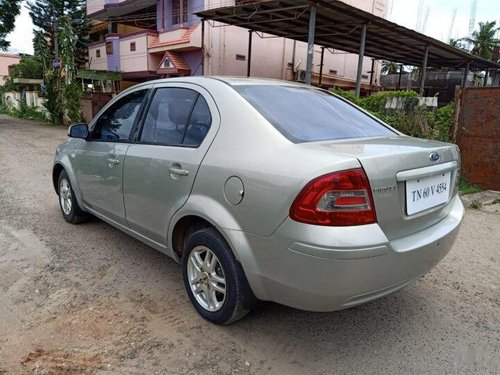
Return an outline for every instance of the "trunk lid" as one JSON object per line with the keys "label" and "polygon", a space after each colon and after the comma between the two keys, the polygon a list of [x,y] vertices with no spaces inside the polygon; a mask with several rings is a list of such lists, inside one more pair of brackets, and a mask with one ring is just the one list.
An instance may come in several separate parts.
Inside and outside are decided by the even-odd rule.
{"label": "trunk lid", "polygon": [[378,223],[389,239],[395,239],[426,228],[443,219],[450,211],[452,202],[457,193],[457,179],[459,174],[460,160],[458,147],[452,144],[403,136],[371,138],[301,144],[307,147],[320,148],[326,151],[351,156],[357,158],[364,169],[369,180],[373,195]]}

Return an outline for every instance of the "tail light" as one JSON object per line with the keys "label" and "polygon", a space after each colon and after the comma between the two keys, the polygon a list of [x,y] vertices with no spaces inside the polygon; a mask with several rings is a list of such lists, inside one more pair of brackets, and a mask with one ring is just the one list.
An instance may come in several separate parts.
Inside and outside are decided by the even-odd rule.
{"label": "tail light", "polygon": [[308,183],[299,194],[290,208],[290,217],[295,221],[318,225],[333,226],[345,226],[371,224],[376,222],[376,214],[368,178],[362,168],[357,168],[320,176]]}

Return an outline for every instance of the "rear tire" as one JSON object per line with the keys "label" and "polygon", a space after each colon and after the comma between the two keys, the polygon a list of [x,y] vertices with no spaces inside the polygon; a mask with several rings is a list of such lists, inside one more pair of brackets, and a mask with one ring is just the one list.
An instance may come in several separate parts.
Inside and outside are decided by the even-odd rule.
{"label": "rear tire", "polygon": [[185,288],[192,303],[199,314],[208,321],[221,325],[228,325],[244,317],[256,303],[256,299],[251,290],[245,275],[241,266],[234,256],[228,244],[219,232],[214,228],[203,228],[189,235],[185,244],[182,261],[182,269]]}
{"label": "rear tire", "polygon": [[59,176],[58,183],[58,188],[59,202],[61,210],[63,216],[66,221],[73,224],[77,224],[85,221],[89,218],[90,214],[82,210],[79,206],[75,196],[74,191],[72,187],[68,176],[65,170],[62,170]]}

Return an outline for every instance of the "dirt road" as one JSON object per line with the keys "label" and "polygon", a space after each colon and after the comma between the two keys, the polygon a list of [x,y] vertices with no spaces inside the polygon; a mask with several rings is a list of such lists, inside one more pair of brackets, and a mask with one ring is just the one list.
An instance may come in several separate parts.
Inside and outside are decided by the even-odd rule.
{"label": "dirt road", "polygon": [[218,327],[203,321],[192,308],[183,288],[179,266],[170,259],[98,220],[77,226],[67,224],[61,216],[51,181],[51,164],[56,145],[66,138],[65,129],[0,116],[0,373],[131,374],[188,373],[192,374],[261,373],[280,374],[355,373],[498,374],[500,367],[500,213],[468,209],[459,238],[453,250],[432,272],[410,287],[377,301],[349,310],[331,313],[307,313],[266,302],[241,322],[228,327]]}

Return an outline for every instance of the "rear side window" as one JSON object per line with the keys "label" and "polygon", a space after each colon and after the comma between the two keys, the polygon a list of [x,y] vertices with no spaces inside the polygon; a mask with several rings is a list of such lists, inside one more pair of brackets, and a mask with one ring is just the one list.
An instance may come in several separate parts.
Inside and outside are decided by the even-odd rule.
{"label": "rear side window", "polygon": [[191,115],[186,132],[183,142],[183,144],[194,147],[198,147],[201,143],[207,134],[210,127],[212,121],[210,111],[207,103],[203,97],[199,95]]}
{"label": "rear side window", "polygon": [[149,143],[173,146],[182,146],[198,147],[206,136],[211,124],[211,117],[208,105],[202,95],[195,91],[189,89],[179,88],[160,88],[156,90],[146,115],[140,140],[145,143]]}
{"label": "rear side window", "polygon": [[250,85],[233,87],[249,102],[275,127],[286,137],[294,143],[364,137],[389,136],[396,134],[395,133],[345,101],[331,94],[313,88],[271,85]]}
{"label": "rear side window", "polygon": [[198,96],[198,93],[192,90],[180,88],[159,88],[155,93],[150,105],[145,119],[141,136],[141,141],[148,143],[156,143],[166,145],[178,145],[182,143],[187,124],[192,110]]}

